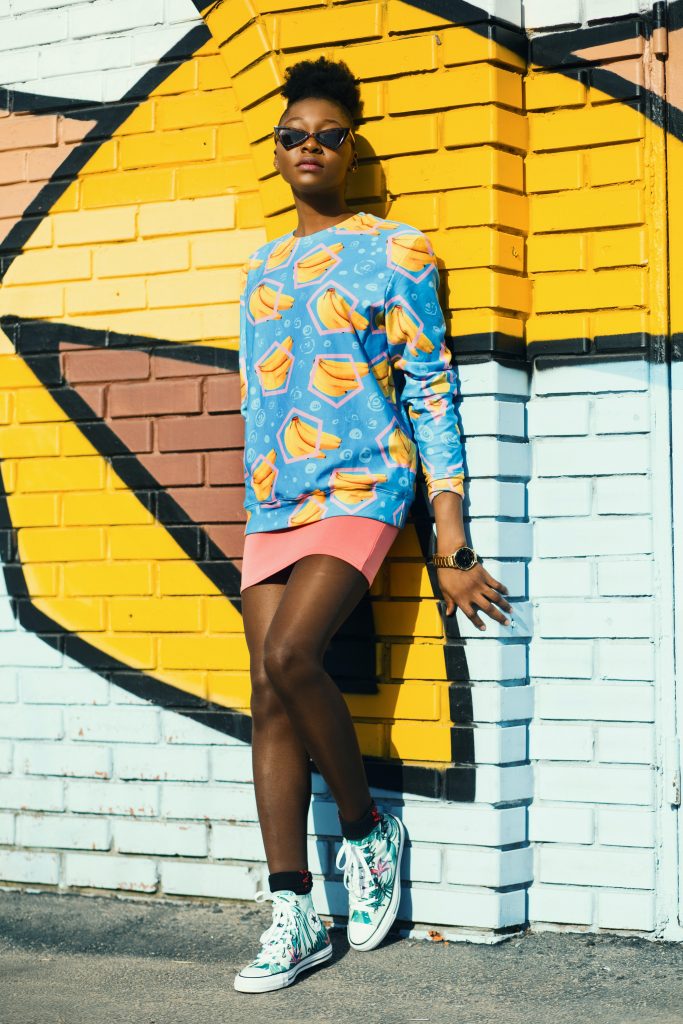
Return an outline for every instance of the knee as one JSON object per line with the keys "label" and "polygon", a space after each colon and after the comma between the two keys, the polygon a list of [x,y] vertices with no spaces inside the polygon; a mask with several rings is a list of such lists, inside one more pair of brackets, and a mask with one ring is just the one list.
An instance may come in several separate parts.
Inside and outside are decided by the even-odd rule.
{"label": "knee", "polygon": [[264,650],[264,662],[265,670],[274,689],[284,698],[295,689],[299,689],[304,682],[314,674],[317,663],[304,646],[291,639],[287,638],[267,641]]}
{"label": "knee", "polygon": [[269,678],[264,666],[260,665],[256,668],[252,668],[251,675],[251,697],[250,704],[253,722],[257,726],[265,721],[272,721],[277,714],[284,712],[281,701]]}

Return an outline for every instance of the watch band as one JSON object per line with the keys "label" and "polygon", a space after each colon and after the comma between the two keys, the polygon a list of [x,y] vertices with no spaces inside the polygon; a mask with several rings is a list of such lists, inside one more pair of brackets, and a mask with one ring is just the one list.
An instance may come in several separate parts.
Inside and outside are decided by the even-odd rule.
{"label": "watch band", "polygon": [[[449,567],[458,568],[462,571],[469,571],[478,561],[478,556],[475,550],[468,545],[463,545],[452,553],[447,555],[434,554],[431,559],[435,567]],[[465,567],[458,565],[456,561],[457,554],[463,549],[472,552],[473,559],[470,565]]]}

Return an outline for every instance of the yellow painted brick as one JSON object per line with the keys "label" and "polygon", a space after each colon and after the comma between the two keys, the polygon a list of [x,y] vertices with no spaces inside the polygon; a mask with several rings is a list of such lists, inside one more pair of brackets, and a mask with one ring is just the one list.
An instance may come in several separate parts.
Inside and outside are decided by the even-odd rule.
{"label": "yellow painted brick", "polygon": [[8,506],[13,526],[17,527],[26,526],[32,527],[45,526],[58,526],[60,521],[59,497],[54,494],[29,495],[23,494],[10,494],[7,499]]}
{"label": "yellow painted brick", "polygon": [[67,286],[65,290],[67,313],[71,315],[80,313],[143,309],[146,304],[144,281],[135,279],[113,279],[109,282],[91,282]]}
{"label": "yellow painted brick", "polygon": [[168,274],[150,279],[147,283],[149,307],[195,306],[230,301],[239,295],[239,269],[233,269],[201,270],[194,269],[180,274]]}
{"label": "yellow painted brick", "polygon": [[582,188],[584,181],[584,157],[582,151],[560,151],[540,154],[530,154],[526,161],[526,180],[528,193],[536,193],[577,189]]}
{"label": "yellow painted brick", "polygon": [[89,250],[73,249],[58,255],[50,251],[36,251],[22,254],[12,262],[3,280],[3,288],[15,284],[31,284],[82,279],[91,277],[91,260]]}
{"label": "yellow painted brick", "polygon": [[235,200],[232,196],[203,198],[194,200],[178,200],[172,203],[163,203],[144,205],[139,212],[139,230],[141,237],[178,234],[182,235],[205,231],[224,230],[235,226]]}
{"label": "yellow painted brick", "polygon": [[141,670],[155,668],[156,664],[156,642],[154,638],[142,635],[130,635],[119,633],[94,633],[80,632],[81,638],[92,646],[129,667]]}
{"label": "yellow painted brick", "polygon": [[449,335],[454,338],[456,347],[459,339],[480,334],[492,334],[497,332],[512,338],[522,339],[524,335],[526,319],[516,318],[512,315],[505,315],[495,311],[482,309],[479,310],[458,311],[456,315],[447,319]]}
{"label": "yellow painted brick", "polygon": [[378,215],[408,223],[427,233],[437,228],[441,222],[439,215],[439,197],[433,194],[424,193],[418,194],[404,194],[394,199],[387,212]]}
{"label": "yellow painted brick", "polygon": [[16,315],[25,318],[48,319],[62,316],[64,311],[64,290],[61,284],[51,285],[39,284],[41,285],[13,286],[9,283],[3,283],[3,288],[0,294],[0,314]]}
{"label": "yellow painted brick", "polygon": [[437,233],[432,238],[432,243],[439,262],[447,269],[458,269],[478,267],[492,267],[522,272],[524,267],[524,238],[510,233],[504,232],[488,227],[464,228]]}
{"label": "yellow painted brick", "polygon": [[216,636],[222,634],[243,633],[243,619],[232,603],[209,586],[201,600],[205,610],[207,629],[208,634]]}
{"label": "yellow painted brick", "polygon": [[579,109],[561,109],[546,113],[529,113],[530,147],[531,151],[561,149],[643,139],[644,122],[643,115],[620,102],[595,108]]}
{"label": "yellow painted brick", "polygon": [[591,235],[590,241],[592,248],[592,264],[595,269],[632,265],[645,265],[648,261],[648,242],[646,229],[641,228],[627,228],[597,232]]}
{"label": "yellow painted brick", "polygon": [[265,59],[259,61],[233,78],[234,93],[241,108],[245,108],[263,99],[274,91],[279,90],[282,84],[280,71],[275,57],[271,55]]}
{"label": "yellow painted brick", "polygon": [[81,176],[113,171],[116,169],[118,162],[118,139],[109,139],[98,147],[98,148],[79,173]]}
{"label": "yellow painted brick", "polygon": [[422,552],[413,523],[407,523],[404,528],[400,531],[392,545],[391,553],[393,558],[405,558],[422,557]]}
{"label": "yellow painted brick", "polygon": [[365,695],[347,695],[347,702],[354,717],[365,719],[397,719],[438,720],[440,712],[440,691],[438,685],[432,684],[404,682],[400,684],[379,684],[378,693]]}
{"label": "yellow painted brick", "polygon": [[[73,457],[82,457],[99,458],[90,443],[75,423],[65,422],[58,427],[59,439],[59,451],[62,456],[70,458]],[[80,489],[84,489],[88,485],[84,483],[83,488],[78,485]],[[72,468],[68,466],[64,468]]]}
{"label": "yellow painted brick", "polygon": [[[343,59],[356,76],[364,80],[383,78],[396,74],[396,69],[400,68],[402,75],[409,75],[436,68],[437,64],[437,45],[433,34],[406,38],[396,37],[388,41],[346,46],[334,51],[336,59]],[[420,94],[415,87],[415,97]]]}
{"label": "yellow painted brick", "polygon": [[209,692],[208,681],[210,673],[205,672],[187,671],[181,671],[176,669],[166,672],[155,671],[154,676],[162,681],[167,682],[175,688],[205,700],[209,698]]}
{"label": "yellow painted brick", "polygon": [[390,637],[408,636],[442,637],[443,631],[435,600],[416,601],[387,602],[377,601],[373,602],[373,614],[376,631],[378,635]]}
{"label": "yellow painted brick", "polygon": [[220,47],[221,53],[233,78],[240,71],[269,52],[271,47],[268,35],[263,23],[253,22]]}
{"label": "yellow painted brick", "polygon": [[265,215],[268,216],[288,210],[291,205],[292,199],[291,189],[281,176],[278,175],[263,182],[260,191],[262,206]]}
{"label": "yellow painted brick", "polygon": [[507,188],[522,191],[523,164],[521,157],[488,146],[436,153],[428,159],[409,156],[390,158],[385,162],[384,167],[388,189],[393,193],[412,191],[416,192],[460,188],[477,185],[501,185]]}
{"label": "yellow painted brick", "polygon": [[447,761],[451,755],[451,735],[449,726],[414,722],[395,722],[389,728],[389,756],[399,758],[403,760],[435,761],[440,762]]}
{"label": "yellow painted brick", "polygon": [[335,42],[368,38],[375,38],[381,36],[381,20],[382,10],[380,4],[363,2],[355,4],[346,4],[340,7],[293,11],[278,18],[277,41],[277,48],[284,50],[299,50],[307,46],[324,44],[328,45]]}
{"label": "yellow painted brick", "polygon": [[[3,389],[31,389],[35,391],[39,382],[36,376],[28,367],[21,357],[13,352],[0,352],[0,379]],[[0,330],[0,345],[4,337]],[[5,431],[0,431],[1,439]],[[2,450],[0,441],[0,455],[2,455]]]}
{"label": "yellow painted brick", "polygon": [[207,675],[207,699],[224,707],[243,709],[249,711],[251,692],[251,686],[248,674],[228,672],[210,671]]}
{"label": "yellow painted brick", "polygon": [[14,418],[16,422],[21,423],[43,422],[47,423],[62,422],[66,420],[67,416],[57,404],[54,398],[44,388],[27,388],[19,391],[14,397]]}
{"label": "yellow painted brick", "polygon": [[571,106],[583,106],[587,99],[586,87],[583,83],[567,75],[554,72],[532,72],[525,79],[525,94],[526,110],[533,111],[543,109],[553,109]]}
{"label": "yellow painted brick", "polygon": [[[224,60],[220,53],[204,55],[196,60],[197,78],[198,89],[203,93],[209,90],[222,89],[230,85],[230,77]],[[233,9],[234,3],[221,5],[225,8]]]}
{"label": "yellow painted brick", "polygon": [[102,207],[126,206],[130,203],[158,203],[162,200],[173,200],[173,171],[169,168],[164,168],[157,171],[127,171],[124,175],[119,171],[114,174],[100,174],[83,182],[83,206],[90,210]]}
{"label": "yellow painted brick", "polygon": [[237,229],[230,231],[201,236],[191,241],[191,257],[193,266],[204,268],[209,267],[239,266],[243,263],[247,256],[266,241],[265,234],[261,227],[241,230]]}
{"label": "yellow painted brick", "polygon": [[387,118],[365,125],[363,131],[363,136],[372,149],[372,155],[380,158],[389,155],[408,153],[416,153],[437,150],[437,124],[435,118],[428,118],[422,115],[391,118]]}
{"label": "yellow painted brick", "polygon": [[[16,489],[23,493],[35,493],[43,491],[59,493],[68,490],[97,490],[104,487],[105,463],[99,455],[92,455],[70,458],[46,458],[26,459],[18,464],[16,478]],[[44,454],[53,448],[56,454],[59,436],[56,430],[46,431],[43,426],[39,450],[36,444],[33,450]],[[31,429],[35,433],[42,429],[37,427]]]}
{"label": "yellow painted brick", "polygon": [[138,135],[144,133],[148,133],[154,130],[154,103],[150,100],[146,100],[139,104],[116,130],[116,135],[121,137],[131,135]]}
{"label": "yellow painted brick", "polygon": [[249,157],[235,160],[217,160],[204,165],[181,168],[176,173],[176,194],[181,199],[204,196],[224,195],[228,193],[235,193],[252,188],[256,184],[253,163]]}
{"label": "yellow painted brick", "polygon": [[617,270],[606,270],[595,273],[586,272],[569,275],[541,275],[534,280],[534,307],[537,312],[546,312],[568,310],[585,310],[609,307],[621,307],[643,305],[646,301],[646,287],[647,281],[645,271],[638,269],[621,269]]}
{"label": "yellow painted brick", "polygon": [[[358,172],[350,174],[347,179],[346,200],[357,209],[362,209],[367,212],[373,212],[365,207],[370,204],[360,202],[368,196],[378,196],[384,193],[384,180],[382,172],[382,163],[378,160],[369,163],[360,163]],[[420,156],[415,156],[414,160],[419,160]]]}
{"label": "yellow painted brick", "polygon": [[0,424],[7,424],[13,419],[13,396],[8,392],[0,392]]}
{"label": "yellow painted brick", "polygon": [[390,675],[394,679],[417,678],[425,680],[447,680],[444,643],[434,644],[414,643],[408,644],[392,643],[391,648]]}
{"label": "yellow painted brick", "polygon": [[88,561],[105,557],[105,534],[101,528],[49,528],[26,528],[18,530],[18,546],[21,560],[26,562],[39,561],[55,562]]}
{"label": "yellow painted brick", "polygon": [[285,103],[281,96],[275,95],[262,101],[244,112],[244,123],[246,127],[248,138],[252,143],[269,136],[273,139],[273,127],[278,124],[280,118],[285,108]]}
{"label": "yellow painted brick", "polygon": [[437,14],[422,10],[401,0],[388,0],[387,7],[387,30],[390,34],[404,32],[415,32],[432,28],[443,28],[452,24],[452,20],[448,17],[442,17]]}
{"label": "yellow painted brick", "polygon": [[205,19],[215,41],[220,44],[224,42],[241,29],[248,23],[256,17],[257,10],[249,0],[230,0],[230,3],[215,4],[207,14]]}
{"label": "yellow painted brick", "polygon": [[255,173],[257,179],[265,179],[277,173],[274,166],[274,159],[275,143],[272,134],[260,140],[252,145],[251,150],[253,165]]}
{"label": "yellow painted brick", "polygon": [[62,214],[54,217],[55,241],[58,246],[77,245],[135,239],[136,232],[136,207],[105,209]]}
{"label": "yellow painted brick", "polygon": [[165,238],[161,240],[147,240],[143,242],[125,243],[117,245],[104,245],[97,248],[94,254],[94,274],[98,278],[120,277],[163,273],[188,269],[190,264],[189,260],[190,246],[186,239]]}
{"label": "yellow painted brick", "polygon": [[386,729],[383,724],[375,724],[360,722],[355,722],[355,729],[361,750],[364,756],[378,757],[383,757],[387,755]]}
{"label": "yellow painted brick", "polygon": [[530,283],[527,279],[484,269],[453,271],[447,273],[448,304],[450,309],[486,307],[525,313],[530,312],[531,298]]}
{"label": "yellow painted brick", "polygon": [[549,235],[539,235],[531,236],[528,240],[528,261],[527,268],[530,273],[557,271],[586,270],[586,236],[576,233],[564,234],[554,233]]}
{"label": "yellow painted brick", "polygon": [[63,500],[63,521],[65,526],[134,524],[139,525],[153,522],[153,517],[149,510],[130,492],[124,491],[117,493],[104,491],[97,493],[90,492],[65,494]]}
{"label": "yellow painted brick", "polygon": [[435,597],[429,577],[426,566],[419,563],[395,562],[389,566],[389,584],[391,597]]}
{"label": "yellow painted brick", "polygon": [[38,456],[49,455],[57,455],[59,448],[59,437],[58,430],[54,428],[46,430],[44,426],[20,425],[18,426],[7,426],[0,429],[0,457],[4,459],[14,457],[26,459],[26,463],[22,462],[20,469]]}
{"label": "yellow painted brick", "polygon": [[449,110],[444,113],[444,146],[449,147],[489,144],[506,146],[526,153],[528,132],[526,117],[503,109],[494,104],[486,105]]}
{"label": "yellow painted brick", "polygon": [[214,159],[216,154],[216,135],[214,127],[199,127],[158,133],[148,136],[137,136],[122,140],[120,146],[120,165],[122,169],[155,167],[161,164],[180,164],[185,162]]}
{"label": "yellow painted brick", "polygon": [[177,561],[187,558],[183,551],[164,528],[158,525],[149,526],[111,526],[107,530],[109,549],[109,556],[115,560],[131,559],[135,560],[148,559]]}
{"label": "yellow painted brick", "polygon": [[186,560],[175,562],[162,562],[155,566],[158,577],[158,589],[160,594],[174,596],[218,594],[218,589],[198,567],[192,562]]}
{"label": "yellow painted brick", "polygon": [[53,242],[53,221],[49,218],[45,218],[35,227],[31,235],[23,244],[24,251],[39,248],[47,248],[52,246]]}
{"label": "yellow painted brick", "polygon": [[384,83],[380,81],[360,83],[360,94],[362,106],[362,117],[363,123],[369,119],[383,116],[384,112]]}
{"label": "yellow painted brick", "polygon": [[79,198],[80,180],[77,179],[56,199],[52,207],[52,213],[71,212],[75,211],[80,207]]}
{"label": "yellow painted brick", "polygon": [[105,630],[105,614],[103,601],[98,599],[76,598],[63,598],[46,596],[34,599],[34,606],[55,621],[63,628],[74,633],[85,631],[93,632]]}
{"label": "yellow painted brick", "polygon": [[599,147],[590,151],[586,158],[588,166],[589,181],[592,186],[600,186],[619,182],[640,181],[644,175],[644,149],[638,142],[629,144]]}
{"label": "yellow painted brick", "polygon": [[159,642],[159,664],[162,669],[176,668],[183,669],[225,669],[227,665],[236,670],[248,670],[249,666],[248,650],[243,637],[235,636],[212,637],[208,636],[179,636],[163,636]]}
{"label": "yellow painted brick", "polygon": [[[198,82],[198,66],[204,63],[205,57],[210,58],[211,54],[207,55],[203,48],[195,53],[195,60],[185,60],[165,79],[154,88],[154,97],[169,94],[181,94],[199,88],[205,88]],[[224,79],[222,84],[226,84]]]}
{"label": "yellow painted brick", "polygon": [[443,60],[445,65],[469,64],[484,61],[493,61],[526,71],[526,62],[523,56],[516,54],[487,37],[466,26],[459,26],[446,29],[439,32],[443,47]]}
{"label": "yellow painted brick", "polygon": [[152,594],[152,564],[145,562],[120,562],[102,561],[89,563],[85,562],[65,565],[63,569],[64,593],[68,596],[96,596],[127,595],[136,597]]}
{"label": "yellow painted brick", "polygon": [[569,338],[577,338],[590,337],[590,317],[584,313],[557,313],[541,315],[533,313],[526,322],[526,338],[527,344],[536,341],[551,341]]}
{"label": "yellow painted brick", "polygon": [[629,225],[645,222],[643,188],[617,185],[564,193],[556,193],[538,196],[531,202],[531,233]]}
{"label": "yellow painted brick", "polygon": [[513,228],[523,232],[528,231],[528,200],[526,196],[519,196],[493,188],[470,187],[445,192],[443,196],[443,216],[440,224],[454,228],[482,225],[499,225],[503,227]]}
{"label": "yellow painted brick", "polygon": [[612,309],[603,311],[597,311],[590,314],[590,336],[615,335],[622,335],[632,333],[641,333],[650,331],[652,322],[650,310],[632,309],[626,310]]}
{"label": "yellow painted brick", "polygon": [[465,66],[448,71],[438,71],[434,73],[408,75],[386,82],[388,112],[394,114],[419,110],[456,108],[496,102],[508,106],[518,106],[519,76],[490,66],[481,64]]}
{"label": "yellow painted brick", "polygon": [[175,597],[153,598],[121,598],[115,597],[108,603],[111,629],[115,631],[178,633],[188,633],[199,632],[203,627],[203,611],[202,602],[193,598]]}
{"label": "yellow painted brick", "polygon": [[47,563],[33,563],[22,566],[22,570],[28,593],[33,598],[41,596],[54,596],[60,592],[60,578],[61,566]]}
{"label": "yellow painted brick", "polygon": [[217,129],[217,158],[227,158],[232,160],[249,156],[250,152],[250,145],[249,136],[244,124],[241,120],[239,123],[227,123]]}
{"label": "yellow painted brick", "polygon": [[155,100],[156,128],[165,131],[224,124],[227,117],[236,112],[235,95],[232,88],[226,87],[212,91],[159,98]]}

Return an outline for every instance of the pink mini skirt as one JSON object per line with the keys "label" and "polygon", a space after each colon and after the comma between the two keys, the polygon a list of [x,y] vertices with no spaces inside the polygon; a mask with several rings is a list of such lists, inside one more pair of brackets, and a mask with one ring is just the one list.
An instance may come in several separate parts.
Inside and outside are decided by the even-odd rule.
{"label": "pink mini skirt", "polygon": [[245,538],[240,591],[267,578],[303,557],[312,554],[327,554],[342,558],[363,573],[371,586],[382,563],[399,532],[399,528],[367,517],[341,515],[330,517],[299,526],[271,531],[247,534]]}

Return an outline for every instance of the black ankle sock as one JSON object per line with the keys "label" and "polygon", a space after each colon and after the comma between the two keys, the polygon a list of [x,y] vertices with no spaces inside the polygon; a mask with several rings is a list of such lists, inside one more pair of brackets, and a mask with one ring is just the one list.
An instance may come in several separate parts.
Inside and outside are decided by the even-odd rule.
{"label": "black ankle sock", "polygon": [[299,895],[303,895],[311,892],[313,881],[311,872],[307,870],[298,870],[296,871],[285,871],[269,874],[269,886],[271,893],[284,890],[290,890]]}
{"label": "black ankle sock", "polygon": [[342,836],[347,839],[359,840],[365,838],[376,826],[380,820],[380,814],[373,799],[367,811],[358,819],[354,821],[346,821],[339,815]]}

